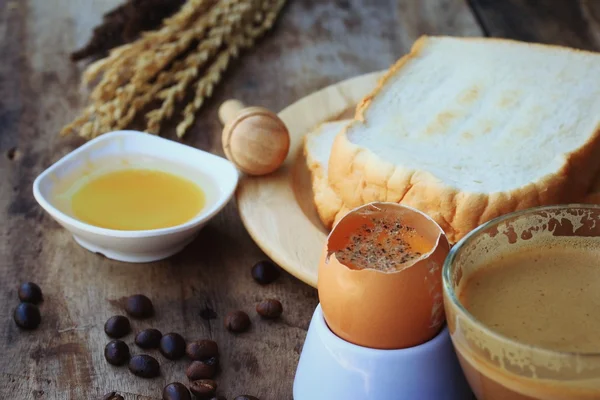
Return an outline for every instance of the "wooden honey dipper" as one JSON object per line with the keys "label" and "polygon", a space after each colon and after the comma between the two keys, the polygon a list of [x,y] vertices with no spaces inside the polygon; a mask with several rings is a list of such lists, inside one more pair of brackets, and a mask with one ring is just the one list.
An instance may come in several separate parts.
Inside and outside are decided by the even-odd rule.
{"label": "wooden honey dipper", "polygon": [[220,121],[224,124],[222,135],[222,142],[225,156],[243,172],[249,175],[264,175],[273,172],[279,168],[286,158],[289,150],[290,140],[288,129],[276,114],[263,107],[247,107],[241,102],[237,100],[227,100],[220,107],[218,113]]}

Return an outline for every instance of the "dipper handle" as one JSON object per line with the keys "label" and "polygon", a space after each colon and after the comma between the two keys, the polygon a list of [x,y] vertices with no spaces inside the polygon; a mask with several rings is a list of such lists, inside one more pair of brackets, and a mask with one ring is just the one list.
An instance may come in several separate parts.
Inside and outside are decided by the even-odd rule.
{"label": "dipper handle", "polygon": [[241,101],[232,99],[224,102],[218,110],[219,119],[224,125],[222,136],[222,143],[224,152],[227,158],[236,165],[238,169],[250,175],[264,175],[273,172],[281,166],[285,159],[289,150],[290,140],[288,129],[276,114],[263,107],[246,107]]}
{"label": "dipper handle", "polygon": [[246,106],[240,101],[235,99],[231,99],[224,102],[220,107],[218,111],[218,115],[221,122],[224,125],[233,120]]}

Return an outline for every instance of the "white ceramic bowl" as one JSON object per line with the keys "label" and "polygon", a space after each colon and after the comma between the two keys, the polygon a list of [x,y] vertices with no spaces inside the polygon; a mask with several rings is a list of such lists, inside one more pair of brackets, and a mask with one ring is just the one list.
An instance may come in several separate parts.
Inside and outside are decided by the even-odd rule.
{"label": "white ceramic bowl", "polygon": [[433,339],[421,345],[409,348],[396,350],[384,350],[365,348],[345,341],[337,336],[327,327],[319,304],[312,318],[296,372],[293,389],[294,400],[333,400],[341,399],[364,400],[468,400],[473,399],[473,395],[464,377],[453,348],[447,328],[445,328]]}
{"label": "white ceramic bowl", "polygon": [[[132,131],[115,131],[95,138],[62,158],[37,177],[33,186],[34,197],[41,206],[60,224],[73,234],[75,240],[83,247],[93,252],[100,253],[109,258],[127,262],[148,262],[163,259],[178,252],[191,242],[203,226],[226,205],[233,195],[239,179],[239,173],[233,164],[224,158],[179,143],[142,132]],[[53,195],[55,190],[83,170],[104,159],[110,159],[114,169],[120,168],[114,160],[165,160],[157,169],[176,174],[197,183],[204,191],[206,199],[205,207],[194,218],[183,224],[167,228],[150,230],[128,231],[115,230],[92,226],[77,219],[59,206]]]}

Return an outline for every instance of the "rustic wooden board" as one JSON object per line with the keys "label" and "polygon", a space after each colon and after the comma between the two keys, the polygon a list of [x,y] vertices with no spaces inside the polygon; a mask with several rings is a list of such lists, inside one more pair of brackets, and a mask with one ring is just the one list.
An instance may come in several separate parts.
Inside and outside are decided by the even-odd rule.
{"label": "rustic wooden board", "polygon": [[486,36],[503,37],[534,42],[564,45],[582,49],[600,51],[600,2],[596,0],[571,0],[567,1],[559,0],[469,0]]}
{"label": "rustic wooden board", "polygon": [[[150,326],[181,332],[188,339],[212,337],[221,343],[223,370],[218,380],[227,398],[242,393],[256,394],[262,399],[290,399],[293,376],[304,334],[317,299],[315,290],[286,274],[271,287],[257,288],[247,273],[251,264],[264,256],[244,229],[233,203],[216,218],[193,245],[176,257],[161,263],[131,266],[104,259],[84,251],[36,205],[31,192],[32,180],[47,166],[83,142],[77,138],[59,139],[56,134],[84,104],[77,84],[82,67],[69,63],[67,53],[85,42],[101,13],[116,4],[118,0],[90,1],[50,0],[0,0],[0,174],[0,313],[0,398],[31,399],[93,399],[112,389],[126,393],[126,399],[158,399],[161,387],[170,380],[183,380],[184,362],[163,362],[163,377],[149,382],[134,378],[125,370],[109,366],[103,360],[102,349],[107,339],[101,330],[106,317],[120,311],[119,298],[135,292],[144,292],[153,298],[158,312],[154,320],[133,325],[138,329]],[[221,101],[232,97],[278,110],[318,89],[350,77],[385,68],[401,55],[420,34],[478,35],[482,33],[466,2],[457,0],[388,1],[349,0],[327,1],[292,0],[272,33],[230,70],[215,96],[200,113],[199,120],[184,142],[220,154],[220,129],[215,112]],[[600,49],[598,1],[520,0],[470,0],[488,35],[569,45],[590,49]],[[277,323],[261,323],[253,314],[253,331],[235,338],[222,329],[222,317],[230,309],[252,310],[255,302],[268,295],[282,299],[286,316]],[[42,306],[43,324],[36,332],[20,333],[11,321],[12,310],[17,304],[15,287],[24,280],[36,281],[45,289],[46,301]],[[216,320],[204,320],[200,315],[209,308],[215,312]]]}
{"label": "rustic wooden board", "polygon": [[[81,67],[69,63],[67,53],[84,43],[103,12],[116,4],[117,0],[91,1],[51,0],[0,0],[0,176],[0,316],[0,398],[29,399],[96,399],[111,389],[126,393],[126,399],[158,399],[163,385],[174,380],[184,380],[185,362],[162,362],[163,377],[148,382],[132,376],[126,369],[109,366],[103,359],[102,350],[107,340],[101,328],[107,317],[121,311],[120,298],[139,291],[153,298],[158,314],[153,320],[133,324],[136,330],[151,326],[167,331],[178,331],[188,339],[210,337],[220,342],[223,370],[218,378],[223,394],[230,399],[245,392],[267,400],[290,399],[293,377],[305,332],[317,300],[316,291],[287,274],[269,287],[257,287],[248,273],[252,263],[265,257],[244,229],[234,204],[230,204],[185,252],[163,262],[132,266],[101,258],[82,249],[36,205],[30,190],[34,177],[53,162],[83,142],[77,138],[59,139],[57,133],[85,103],[78,87]],[[222,155],[216,107],[226,98],[238,98],[251,105],[262,105],[277,111],[320,88],[350,77],[387,68],[423,33],[477,35],[481,33],[466,3],[457,0],[391,1],[348,0],[330,1],[291,0],[273,32],[229,70],[215,96],[199,114],[199,120],[184,142]],[[47,297],[42,307],[43,323],[37,331],[20,333],[11,320],[12,309],[17,305],[16,291],[17,283],[28,280],[40,283]],[[235,337],[222,328],[222,317],[231,309],[244,309],[252,314],[252,331]],[[255,302],[266,296],[280,298],[286,311],[281,322],[260,322],[253,311]],[[210,308],[217,318],[205,321],[200,314]]]}

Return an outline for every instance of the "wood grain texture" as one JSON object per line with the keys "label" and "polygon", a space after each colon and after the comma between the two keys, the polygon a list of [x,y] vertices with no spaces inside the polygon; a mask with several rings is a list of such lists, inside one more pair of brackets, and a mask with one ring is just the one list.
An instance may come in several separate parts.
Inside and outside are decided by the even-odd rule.
{"label": "wood grain texture", "polygon": [[268,256],[293,275],[311,286],[316,287],[319,261],[327,233],[315,209],[311,179],[303,153],[305,135],[312,129],[324,122],[343,118],[339,116],[350,114],[361,99],[374,89],[383,72],[375,72],[346,80],[313,93],[299,100],[281,111],[279,115],[286,125],[290,135],[291,143],[288,155],[283,165],[273,174],[257,177],[246,176],[240,182],[237,192],[238,209],[244,225],[254,240]]}
{"label": "wood grain texture", "polygon": [[[114,6],[118,1],[30,0],[26,1],[0,0],[0,175],[0,316],[0,398],[31,399],[94,399],[113,389],[125,394],[126,399],[158,399],[165,383],[184,380],[185,361],[170,362],[157,355],[162,365],[162,377],[148,382],[134,377],[124,368],[111,367],[103,360],[103,348],[108,340],[101,329],[107,317],[122,312],[121,298],[140,291],[154,300],[158,315],[152,320],[133,323],[135,331],[148,327],[180,332],[188,339],[214,338],[222,348],[222,371],[218,378],[222,393],[230,399],[245,392],[266,400],[291,399],[292,382],[298,356],[317,298],[315,290],[288,275],[268,287],[259,287],[250,279],[250,265],[265,257],[243,228],[235,204],[231,204],[205,228],[197,240],[182,253],[166,261],[147,265],[126,265],[91,254],[75,244],[70,235],[45,215],[32,198],[31,184],[37,175],[53,162],[82,143],[77,137],[60,139],[56,133],[74,117],[85,102],[78,84],[82,66],[70,63],[67,54],[87,41],[102,12]],[[274,30],[230,69],[215,96],[200,113],[198,120],[184,142],[222,155],[217,107],[226,98],[238,98],[250,105],[263,105],[276,111],[318,89],[349,77],[386,68],[422,33],[477,34],[479,30],[466,4],[452,0],[400,1],[327,1],[291,0]],[[26,280],[36,281],[44,290],[46,299],[41,307],[43,321],[38,331],[20,332],[10,318],[17,301],[16,286]],[[248,311],[254,324],[250,332],[235,336],[223,330],[223,315],[236,308]],[[280,298],[285,308],[282,321],[260,321],[253,310],[256,303],[264,297]],[[216,319],[206,320],[201,317],[207,309],[215,311]],[[130,334],[126,339],[134,353],[139,353]]]}
{"label": "wood grain texture", "polygon": [[567,1],[559,0],[469,0],[472,7],[487,36],[510,38],[520,40],[569,46],[582,49],[600,51],[600,2],[596,0],[571,0]]}

